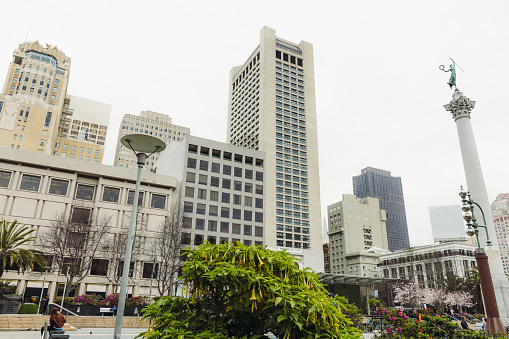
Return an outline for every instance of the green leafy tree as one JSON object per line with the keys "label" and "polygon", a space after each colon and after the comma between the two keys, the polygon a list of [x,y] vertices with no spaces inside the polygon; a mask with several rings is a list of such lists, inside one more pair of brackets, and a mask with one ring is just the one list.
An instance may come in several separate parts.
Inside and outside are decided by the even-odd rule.
{"label": "green leafy tree", "polygon": [[28,226],[23,226],[15,220],[9,223],[7,220],[2,219],[0,229],[0,276],[1,278],[6,268],[15,267],[22,271],[33,268],[35,264],[43,265],[44,260],[38,251],[20,248],[20,246],[36,239],[36,238],[33,234],[34,230],[30,230]]}
{"label": "green leafy tree", "polygon": [[362,338],[359,331],[341,310],[344,299],[331,298],[315,273],[308,269],[299,269],[296,258],[284,251],[272,251],[259,246],[247,246],[237,243],[237,247],[231,244],[215,245],[205,244],[192,251],[187,252],[187,261],[183,268],[183,276],[180,278],[189,289],[190,298],[163,297],[147,308],[144,317],[154,325],[146,333],[142,333],[139,337],[150,338],[251,338],[265,338],[265,334],[269,332],[282,339],[299,338]]}

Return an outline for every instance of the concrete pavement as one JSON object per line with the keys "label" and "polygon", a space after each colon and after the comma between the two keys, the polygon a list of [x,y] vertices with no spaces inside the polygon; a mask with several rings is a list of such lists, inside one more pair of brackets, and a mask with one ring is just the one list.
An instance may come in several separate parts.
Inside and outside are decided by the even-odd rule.
{"label": "concrete pavement", "polygon": [[[70,335],[70,339],[113,339],[113,328],[90,328],[86,329],[78,329],[78,331],[69,331],[65,333]],[[0,331],[0,339],[41,339],[40,331],[26,331],[20,332]],[[137,329],[127,328],[129,329],[122,329],[121,339],[133,339],[140,333],[145,330],[141,328]]]}

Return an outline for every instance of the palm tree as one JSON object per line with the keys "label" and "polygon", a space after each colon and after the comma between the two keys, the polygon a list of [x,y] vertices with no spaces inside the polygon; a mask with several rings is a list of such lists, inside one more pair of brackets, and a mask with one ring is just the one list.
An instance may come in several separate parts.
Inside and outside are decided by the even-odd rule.
{"label": "palm tree", "polygon": [[32,269],[35,264],[40,264],[41,258],[36,251],[19,248],[22,245],[37,238],[31,234],[35,231],[34,230],[30,230],[28,226],[23,226],[15,220],[10,223],[3,219],[0,224],[0,276],[1,278],[6,267],[17,266],[22,271],[24,271],[28,268]]}

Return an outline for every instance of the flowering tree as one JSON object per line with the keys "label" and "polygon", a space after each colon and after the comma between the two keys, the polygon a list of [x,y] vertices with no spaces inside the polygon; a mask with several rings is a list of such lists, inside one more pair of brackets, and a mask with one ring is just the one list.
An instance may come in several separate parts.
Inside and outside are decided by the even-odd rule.
{"label": "flowering tree", "polygon": [[410,283],[398,286],[394,290],[395,294],[394,301],[395,303],[399,303],[403,305],[410,305],[413,310],[418,305],[422,302],[424,291],[419,286],[416,282],[410,282]]}

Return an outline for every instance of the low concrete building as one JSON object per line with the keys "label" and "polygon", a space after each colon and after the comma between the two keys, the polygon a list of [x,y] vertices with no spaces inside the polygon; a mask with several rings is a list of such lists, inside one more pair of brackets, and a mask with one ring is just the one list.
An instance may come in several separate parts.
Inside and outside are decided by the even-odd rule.
{"label": "low concrete building", "polygon": [[463,242],[451,242],[447,243],[416,247],[400,250],[380,257],[380,268],[385,278],[393,278],[403,280],[416,280],[421,288],[427,287],[432,288],[442,286],[444,280],[450,275],[464,278],[469,276],[472,269],[476,265],[475,258],[475,253],[476,245]]}
{"label": "low concrete building", "polygon": [[[52,268],[47,275],[45,287],[52,302],[57,294],[61,295],[66,278],[65,273],[57,269],[52,261],[50,249],[40,246],[39,240],[44,233],[54,226],[54,221],[61,216],[72,219],[77,212],[109,220],[108,229],[103,246],[96,254],[92,266],[77,286],[77,294],[89,293],[106,294],[113,293],[113,283],[106,277],[118,274],[112,269],[111,260],[102,249],[106,248],[109,240],[127,230],[131,213],[136,179],[136,171],[65,158],[5,148],[0,148],[0,218],[10,221],[16,220],[34,230],[38,239],[28,244],[28,248],[40,250],[47,255],[48,262]],[[129,281],[129,295],[149,295],[150,274],[147,270],[152,268],[153,256],[150,246],[151,241],[159,236],[159,227],[170,210],[173,198],[178,185],[176,178],[144,172],[141,178],[139,218],[144,221],[138,224],[139,254],[133,258],[133,274]],[[40,295],[44,273],[35,271],[20,273],[15,270],[7,270],[0,279],[11,281],[17,286],[17,293],[24,295],[26,300]],[[154,287],[152,295],[158,294]],[[102,263],[101,267],[94,266]]]}

